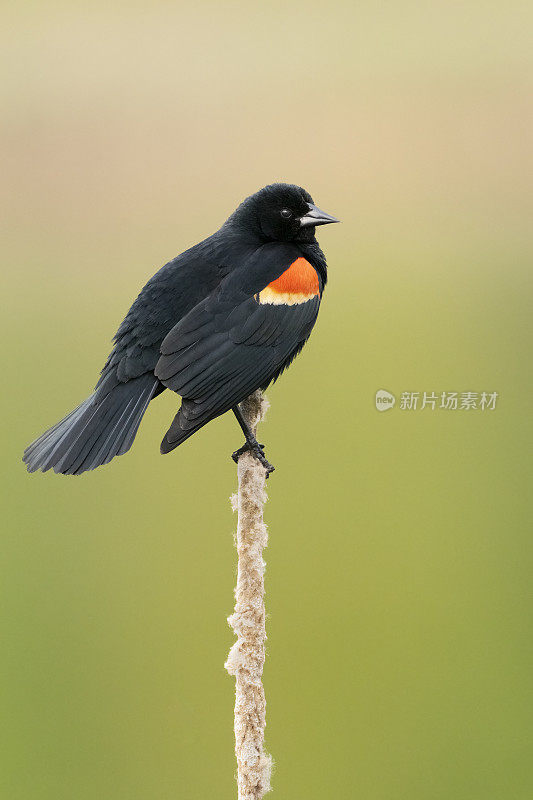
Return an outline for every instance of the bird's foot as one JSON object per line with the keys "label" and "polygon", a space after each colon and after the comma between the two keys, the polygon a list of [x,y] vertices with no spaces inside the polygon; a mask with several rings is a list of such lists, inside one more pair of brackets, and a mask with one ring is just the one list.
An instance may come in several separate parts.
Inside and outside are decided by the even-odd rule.
{"label": "bird's foot", "polygon": [[242,447],[232,453],[232,458],[236,464],[240,456],[241,455],[246,452],[251,452],[259,461],[265,469],[266,473],[266,478],[268,478],[269,474],[275,470],[275,467],[269,463],[264,454],[264,445],[257,442],[254,443],[246,441]]}

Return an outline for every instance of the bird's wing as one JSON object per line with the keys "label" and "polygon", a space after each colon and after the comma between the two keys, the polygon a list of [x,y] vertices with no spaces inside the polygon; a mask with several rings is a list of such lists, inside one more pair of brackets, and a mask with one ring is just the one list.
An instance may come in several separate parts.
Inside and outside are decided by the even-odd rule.
{"label": "bird's wing", "polygon": [[305,343],[315,322],[320,304],[321,286],[315,269],[291,247],[272,249],[265,245],[254,257],[254,263],[247,264],[241,275],[233,273],[207,298],[201,302],[172,329],[163,342],[155,373],[162,383],[189,401],[187,415],[195,425],[220,414],[237,404],[257,388],[265,386],[279,375]]}
{"label": "bird's wing", "polygon": [[146,284],[132,305],[114,337],[115,343],[106,363],[96,388],[101,396],[118,384],[127,382],[144,374],[153,372],[159,358],[161,342],[174,325],[215,289],[223,277],[222,270],[213,254],[217,249],[212,244],[213,236],[164,265]]}

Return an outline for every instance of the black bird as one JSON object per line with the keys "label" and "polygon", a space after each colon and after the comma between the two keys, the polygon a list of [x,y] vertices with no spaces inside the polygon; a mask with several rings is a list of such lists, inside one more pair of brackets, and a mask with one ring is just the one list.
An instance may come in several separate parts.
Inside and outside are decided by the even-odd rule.
{"label": "black bird", "polygon": [[131,307],[114,338],[114,346],[92,395],[25,449],[23,458],[29,472],[53,470],[60,474],[80,474],[104,464],[129,450],[149,402],[167,388],[182,396],[182,403],[162,442],[161,453],[168,453],[213,419],[232,408],[247,440],[244,446],[233,454],[235,460],[242,451],[250,449],[270,473],[273,469],[239,411],[238,404],[258,388],[265,388],[288,366],[304,345],[315,323],[327,277],[326,259],[315,238],[315,226],[339,221],[315,206],[308,192],[292,184],[272,184],[244,200],[217,232],[170,261],[149,280]]}

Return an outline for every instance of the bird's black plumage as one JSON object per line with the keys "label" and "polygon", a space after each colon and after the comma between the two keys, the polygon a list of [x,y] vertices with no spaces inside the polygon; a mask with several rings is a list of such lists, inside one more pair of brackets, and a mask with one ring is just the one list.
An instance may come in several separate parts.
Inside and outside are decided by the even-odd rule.
{"label": "bird's black plumage", "polygon": [[264,388],[282,372],[304,345],[315,323],[327,277],[326,260],[315,238],[315,226],[336,220],[315,207],[309,194],[298,186],[274,183],[246,199],[215,234],[170,261],[147,282],[116,333],[114,346],[91,397],[30,445],[23,454],[29,472],[51,469],[63,474],[78,474],[106,463],[130,448],[146,408],[152,398],[168,387],[182,396],[182,404],[160,447],[163,453],[169,452],[209,421],[232,408],[258,388]]}

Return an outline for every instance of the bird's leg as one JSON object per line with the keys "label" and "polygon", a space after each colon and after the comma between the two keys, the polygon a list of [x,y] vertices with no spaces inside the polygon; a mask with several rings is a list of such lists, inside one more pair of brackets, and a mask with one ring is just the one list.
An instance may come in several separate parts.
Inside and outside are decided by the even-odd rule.
{"label": "bird's leg", "polygon": [[270,473],[275,469],[267,460],[264,454],[264,446],[258,442],[243,416],[237,404],[232,410],[245,436],[245,444],[239,449],[232,453],[232,458],[237,464],[239,456],[245,452],[251,452],[258,459],[265,469],[267,478]]}

